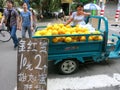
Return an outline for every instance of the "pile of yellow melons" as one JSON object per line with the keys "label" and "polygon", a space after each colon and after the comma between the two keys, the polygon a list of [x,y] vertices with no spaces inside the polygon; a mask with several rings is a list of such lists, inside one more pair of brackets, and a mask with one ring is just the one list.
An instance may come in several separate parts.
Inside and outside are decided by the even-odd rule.
{"label": "pile of yellow melons", "polygon": [[92,35],[93,34],[100,34],[100,32],[98,31],[92,32],[92,34],[91,33],[89,29],[85,27],[80,27],[82,26],[78,25],[74,27],[72,27],[69,25],[64,26],[64,24],[56,24],[52,25],[48,25],[45,29],[39,30],[35,32],[34,36],[47,36],[62,35],[72,35],[79,34],[83,34],[83,36],[76,36],[62,37],[56,37],[52,39],[54,40],[51,40],[55,43],[60,42],[68,42],[66,43],[75,42],[82,41],[86,41],[87,38],[86,38],[85,34],[91,34],[88,38],[88,40],[92,41],[95,40],[101,40],[104,38],[100,35]]}

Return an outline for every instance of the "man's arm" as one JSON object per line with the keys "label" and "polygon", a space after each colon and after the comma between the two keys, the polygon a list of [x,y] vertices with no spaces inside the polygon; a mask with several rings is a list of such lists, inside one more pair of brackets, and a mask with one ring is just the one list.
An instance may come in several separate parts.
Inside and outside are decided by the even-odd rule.
{"label": "man's arm", "polygon": [[19,15],[18,11],[13,9],[15,13],[17,26],[17,28],[18,30],[20,26],[19,23],[20,25],[19,20]]}
{"label": "man's arm", "polygon": [[21,31],[22,27],[22,17],[20,15],[19,20],[19,28]]}
{"label": "man's arm", "polygon": [[31,13],[30,17],[31,23],[31,30],[33,30],[33,18]]}
{"label": "man's arm", "polygon": [[37,22],[37,17],[35,13],[34,16],[35,22]]}
{"label": "man's arm", "polygon": [[17,29],[20,29],[20,21],[19,16],[16,17],[17,21]]}

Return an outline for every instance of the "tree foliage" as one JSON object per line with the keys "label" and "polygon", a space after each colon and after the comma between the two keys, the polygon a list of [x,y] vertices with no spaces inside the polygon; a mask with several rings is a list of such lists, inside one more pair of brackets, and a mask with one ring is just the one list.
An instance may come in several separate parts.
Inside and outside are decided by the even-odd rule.
{"label": "tree foliage", "polygon": [[87,3],[93,2],[95,0],[73,0],[74,2],[86,4]]}
{"label": "tree foliage", "polygon": [[32,5],[30,6],[39,10],[42,9],[43,10],[50,11],[54,11],[59,9],[60,8],[61,0],[31,0],[30,4]]}
{"label": "tree foliage", "polygon": [[[30,6],[38,11],[40,10],[45,11],[43,10],[48,11],[55,11],[60,9],[61,5],[61,0],[30,0]],[[23,0],[13,0],[15,1],[17,6],[19,6],[17,5],[21,6],[21,2],[25,1]]]}
{"label": "tree foliage", "polygon": [[5,0],[0,0],[0,7],[3,8],[5,4]]}

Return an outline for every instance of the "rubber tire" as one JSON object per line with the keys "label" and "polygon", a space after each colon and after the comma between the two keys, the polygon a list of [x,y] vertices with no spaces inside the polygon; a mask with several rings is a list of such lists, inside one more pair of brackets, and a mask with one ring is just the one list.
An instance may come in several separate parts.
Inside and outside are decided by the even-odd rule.
{"label": "rubber tire", "polygon": [[0,41],[4,42],[8,42],[11,38],[10,32],[5,30],[1,30],[0,33],[1,31],[0,35],[2,32],[5,36],[3,38],[1,34],[0,36]]}
{"label": "rubber tire", "polygon": [[[58,66],[58,73],[64,75],[69,75],[74,73],[78,70],[79,64],[80,63],[76,60],[72,59],[67,59],[65,60],[61,61],[63,62],[58,63],[57,68]],[[70,62],[73,66],[74,64],[73,69],[72,71],[67,71],[69,72],[65,71],[67,72],[63,71],[62,67],[64,67],[66,65],[64,64],[70,64]],[[70,68],[69,65],[67,65],[68,68]],[[72,69],[72,68],[71,67],[71,69]]]}

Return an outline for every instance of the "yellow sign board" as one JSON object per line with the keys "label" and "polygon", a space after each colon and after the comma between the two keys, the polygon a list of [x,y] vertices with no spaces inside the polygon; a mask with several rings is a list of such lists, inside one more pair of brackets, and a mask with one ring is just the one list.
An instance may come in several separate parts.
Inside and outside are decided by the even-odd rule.
{"label": "yellow sign board", "polygon": [[61,3],[72,3],[73,0],[61,0]]}

